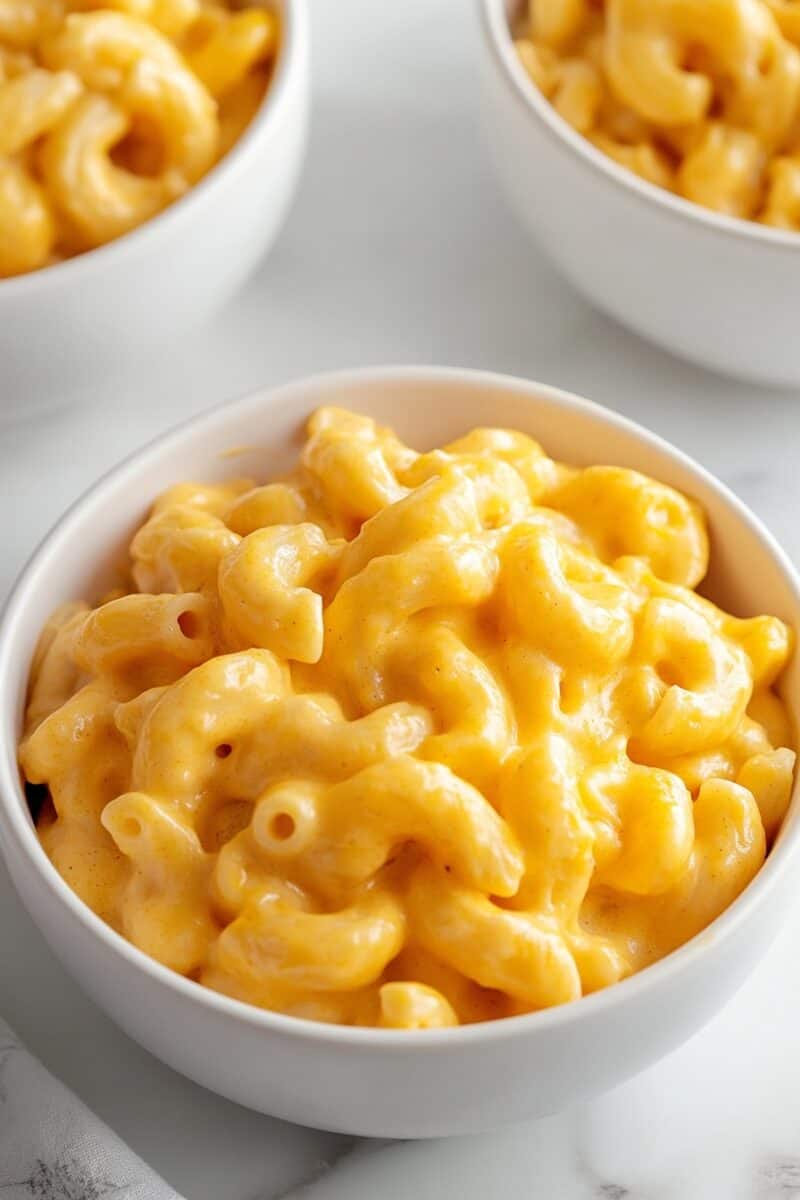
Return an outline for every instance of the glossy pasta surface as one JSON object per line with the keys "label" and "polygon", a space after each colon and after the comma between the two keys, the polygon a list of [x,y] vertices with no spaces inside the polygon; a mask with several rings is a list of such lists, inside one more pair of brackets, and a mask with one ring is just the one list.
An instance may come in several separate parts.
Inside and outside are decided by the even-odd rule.
{"label": "glossy pasta surface", "polygon": [[278,43],[278,18],[271,9],[205,0],[0,0],[0,278],[29,272],[113,240],[154,216],[198,182],[243,133],[263,98]]}
{"label": "glossy pasta surface", "polygon": [[518,54],[531,79],[567,121],[605,153],[646,180],[718,212],[788,230],[800,230],[800,3],[796,0],[531,0],[516,31]]}
{"label": "glossy pasta surface", "polygon": [[733,618],[694,590],[707,572],[708,542],[703,514],[691,500],[637,472],[603,465],[577,469],[555,463],[525,434],[479,428],[443,449],[418,454],[368,418],[327,408],[312,417],[298,468],[285,480],[179,484],[160,497],[132,541],[125,585],[93,608],[79,602],[59,610],[45,630],[35,658],[20,762],[26,780],[43,794],[37,832],[55,867],[86,904],[145,953],[199,983],[262,1007],[321,1021],[422,1029],[503,1017],[572,1001],[645,967],[697,934],[732,902],[758,871],[790,800],[794,765],[789,717],[773,687],[791,652],[791,634],[775,617]]}

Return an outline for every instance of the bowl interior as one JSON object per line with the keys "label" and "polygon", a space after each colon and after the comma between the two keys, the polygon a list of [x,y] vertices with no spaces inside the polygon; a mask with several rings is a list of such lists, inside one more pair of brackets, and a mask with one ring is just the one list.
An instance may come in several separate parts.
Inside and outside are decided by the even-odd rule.
{"label": "bowl interior", "polygon": [[[360,411],[390,425],[416,449],[432,448],[480,425],[506,426],[526,432],[540,441],[551,456],[580,465],[603,463],[639,469],[697,498],[709,516],[712,545],[712,567],[705,591],[742,617],[768,611],[800,629],[800,594],[793,568],[770,536],[732,494],[678,451],[628,421],[593,404],[537,384],[472,372],[406,368],[323,376],[217,409],[155,442],[109,474],[72,508],[35,554],[11,597],[0,634],[0,779],[5,775],[1,801],[25,850],[58,888],[60,882],[35,838],[16,767],[16,744],[22,720],[29,665],[42,625],[57,604],[76,598],[93,598],[106,583],[156,494],[174,482],[191,479],[213,481],[245,475],[264,481],[289,468],[297,456],[306,416],[321,404],[332,404]],[[793,714],[800,710],[800,669],[795,658],[783,679],[782,689]],[[783,840],[798,822],[797,789],[781,835]]]}

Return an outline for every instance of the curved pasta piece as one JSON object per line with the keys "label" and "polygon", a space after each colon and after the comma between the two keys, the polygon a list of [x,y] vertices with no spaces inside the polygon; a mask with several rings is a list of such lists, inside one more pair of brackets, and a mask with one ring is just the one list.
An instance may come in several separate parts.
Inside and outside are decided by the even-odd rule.
{"label": "curved pasta piece", "polygon": [[731,781],[712,779],[703,783],[694,805],[695,841],[686,870],[669,890],[657,896],[631,897],[621,891],[610,905],[602,889],[590,892],[581,914],[582,924],[596,935],[609,935],[614,943],[629,946],[633,968],[638,970],[682,945],[704,929],[732,903],[755,875],[763,863],[766,846],[764,831],[756,802],[748,790]]}
{"label": "curved pasta piece", "polygon": [[454,455],[445,450],[435,450],[418,457],[402,475],[402,482],[415,489],[411,496],[418,495],[424,485],[435,478],[468,480],[472,487],[473,503],[477,519],[477,530],[498,528],[522,519],[531,512],[531,503],[526,486],[517,470],[501,458],[479,453],[473,454],[461,453]]}
{"label": "curved pasta piece", "polygon": [[135,174],[112,163],[110,151],[130,130],[130,119],[121,107],[103,96],[88,94],[81,97],[47,138],[39,157],[43,178],[50,194],[81,244],[86,247],[98,246],[122,235],[153,216],[183,192],[185,186],[177,179],[151,178]]}
{"label": "curved pasta piece", "polygon": [[257,986],[273,980],[284,986],[325,992],[353,990],[374,982],[402,947],[406,934],[406,920],[401,904],[390,895],[376,891],[348,908],[331,913],[308,913],[284,906],[269,897],[249,906],[221,933],[213,951],[212,964],[237,979]]}
{"label": "curved pasta piece", "polygon": [[318,438],[348,436],[381,445],[386,463],[397,476],[419,457],[418,453],[402,442],[392,428],[379,425],[377,421],[361,413],[331,405],[318,408],[309,417],[306,426],[306,433],[309,441]]}
{"label": "curved pasta piece", "polygon": [[531,1008],[540,1009],[579,998],[581,991],[580,977],[573,958],[562,937],[548,928],[545,922],[527,913],[511,911],[497,907],[484,895],[461,885],[433,866],[423,865],[415,873],[408,892],[410,917],[414,934],[425,948],[449,965],[485,987],[500,989]]}
{"label": "curved pasta piece", "polygon": [[[779,737],[772,739],[764,726],[750,716],[754,706],[752,701],[747,713],[741,720],[730,737],[724,742],[704,752],[665,759],[658,764],[682,779],[691,792],[696,795],[703,783],[710,779],[736,780],[740,770],[750,758],[771,752],[774,744],[779,746],[787,743]],[[776,701],[780,711],[780,702]]]}
{"label": "curved pasta piece", "polygon": [[683,943],[703,929],[733,903],[762,866],[766,851],[765,834],[757,805],[749,791],[733,782],[720,780],[710,780],[702,785],[694,806],[695,844],[688,870],[672,891],[665,895],[661,928],[670,938],[665,951]]}
{"label": "curved pasta piece", "polygon": [[280,657],[315,664],[321,656],[323,647],[323,598],[306,585],[335,562],[336,552],[316,524],[272,525],[251,533],[232,549],[220,563],[218,581],[220,599],[230,627],[241,644],[267,648]]}
{"label": "curved pasta piece", "polygon": [[283,525],[299,525],[308,519],[308,505],[305,497],[300,489],[286,483],[274,483],[250,489],[236,499],[228,508],[225,518],[226,524],[237,534],[244,537],[266,526]]}
{"label": "curved pasta piece", "polygon": [[322,408],[309,420],[309,436],[302,453],[302,464],[318,484],[327,507],[341,512],[344,517],[357,526],[384,507],[402,498],[406,491],[397,481],[396,468],[417,456],[402,445],[390,431],[381,429],[373,420],[339,409]]}
{"label": "curved pasta piece", "polygon": [[534,42],[528,35],[515,39],[514,46],[520,63],[534,84],[546,98],[551,99],[558,85],[560,58],[553,48],[538,41]]}
{"label": "curved pasta piece", "polygon": [[565,941],[573,957],[580,976],[582,994],[587,995],[620,981],[631,973],[632,965],[624,944],[620,941],[589,933],[578,927],[564,931]]}
{"label": "curved pasta piece", "polygon": [[581,790],[589,813],[604,827],[605,837],[599,841],[595,882],[618,890],[643,895],[656,895],[666,891],[675,884],[687,867],[694,843],[693,803],[688,788],[678,776],[667,771],[623,760],[609,768],[598,768],[585,773],[581,781]]}
{"label": "curved pasta piece", "polygon": [[379,762],[329,789],[319,801],[320,838],[308,853],[308,866],[314,876],[344,885],[366,882],[387,860],[394,848],[407,841],[418,842],[433,860],[473,886],[494,894],[510,897],[517,889],[525,863],[513,832],[480,793],[441,764],[421,762],[409,756],[399,756],[389,762]]}
{"label": "curved pasta piece", "polygon": [[498,808],[518,837],[525,853],[525,873],[517,900],[519,906],[556,916],[568,925],[575,921],[593,874],[595,833],[582,805],[578,782],[578,764],[574,750],[564,737],[554,732],[538,735],[532,745],[514,755],[503,771],[498,786]]}
{"label": "curved pasta piece", "polygon": [[73,652],[76,665],[95,675],[118,675],[138,668],[139,687],[150,687],[170,682],[186,671],[213,656],[214,644],[211,607],[207,599],[198,593],[162,594],[157,595],[133,594],[121,597],[95,609],[87,616],[75,638]]}
{"label": "curved pasta piece", "polygon": [[241,81],[256,65],[269,59],[276,52],[278,37],[278,24],[275,14],[266,9],[251,8],[236,12],[221,12],[219,21],[199,45],[193,42],[185,51],[185,57],[192,71],[216,99],[222,97]]}
{"label": "curved pasta piece", "polygon": [[703,515],[698,505],[671,488],[632,470],[617,467],[593,466],[581,471],[546,498],[548,505],[570,516],[591,539],[598,555],[608,563],[628,554],[644,558],[657,578],[693,589],[705,575],[708,565],[708,537]]}
{"label": "curved pasta piece", "polygon": [[214,907],[228,923],[249,906],[270,897],[284,905],[295,907],[303,911],[312,911],[311,900],[302,889],[283,875],[286,864],[276,855],[266,856],[262,847],[253,835],[252,825],[245,824],[234,836],[217,845],[211,883],[211,893]]}
{"label": "curved pasta piece", "polygon": [[515,742],[515,721],[508,700],[491,670],[481,657],[468,648],[453,629],[438,623],[415,629],[399,640],[387,663],[386,676],[392,690],[419,700],[436,716],[438,731],[428,738],[419,752],[421,757],[444,763],[462,778],[482,789],[489,786]]}
{"label": "curved pasta piece", "polygon": [[713,84],[705,74],[685,69],[681,62],[687,44],[702,46],[716,58],[720,68],[736,76],[752,58],[755,39],[761,40],[753,19],[759,16],[757,5],[734,3],[729,0],[711,0],[702,6],[691,4],[668,4],[661,0],[610,0],[606,8],[607,30],[606,69],[615,91],[640,114],[662,126],[688,125],[702,120],[711,104]]}
{"label": "curved pasta piece", "polygon": [[497,656],[495,665],[502,678],[504,690],[509,697],[513,708],[519,745],[537,738],[543,727],[558,727],[561,721],[560,700],[564,670],[544,653],[532,646],[522,637],[508,637]]}
{"label": "curved pasta piece", "polygon": [[357,536],[344,546],[337,570],[337,586],[341,585],[364,569],[373,559],[405,552],[413,548],[417,543],[435,538],[451,538],[481,533],[481,523],[476,493],[472,482],[458,469],[446,464],[440,472],[422,482],[405,496],[389,506],[381,509],[363,524]]}
{"label": "curved pasta piece", "polygon": [[48,716],[61,706],[77,691],[81,673],[75,662],[73,654],[74,643],[89,611],[88,606],[82,603],[68,603],[59,607],[48,620],[40,636],[31,666],[31,682],[27,707],[25,731],[27,736]]}
{"label": "curved pasta piece", "polygon": [[595,126],[604,100],[603,82],[601,72],[593,63],[580,59],[564,60],[558,67],[556,82],[550,99],[555,110],[580,133],[589,134]]}
{"label": "curved pasta piece", "polygon": [[744,652],[718,635],[700,613],[678,602],[667,599],[653,599],[647,603],[637,641],[638,654],[654,666],[662,681],[662,695],[650,717],[636,734],[632,744],[636,758],[652,754],[663,758],[700,752],[724,741],[732,734],[745,712],[752,693],[752,681]]}
{"label": "curved pasta piece", "polygon": [[754,755],[743,764],[736,777],[736,782],[752,794],[757,804],[768,841],[775,837],[788,809],[794,785],[795,753],[785,747]]}
{"label": "curved pasta piece", "polygon": [[496,553],[483,542],[466,540],[454,542],[432,540],[419,543],[404,553],[372,559],[363,570],[343,584],[326,611],[323,665],[330,670],[335,665],[337,676],[365,710],[376,708],[385,701],[384,658],[393,635],[411,616],[426,609],[452,604],[475,606],[487,599],[493,591],[498,567]]}
{"label": "curved pasta piece", "polygon": [[749,131],[735,128],[720,122],[709,122],[705,126],[696,144],[686,155],[679,169],[677,178],[680,192],[689,200],[728,215],[748,219],[754,216],[762,201],[763,177],[767,162],[767,152],[759,138]]}
{"label": "curved pasta piece", "polygon": [[13,155],[19,153],[54,126],[81,92],[81,83],[75,74],[67,70],[53,72],[32,68],[24,73],[0,83],[0,155]]}
{"label": "curved pasta piece", "polygon": [[54,867],[83,902],[103,920],[116,929],[121,929],[120,909],[122,897],[130,876],[130,864],[119,851],[111,838],[99,824],[95,825],[86,820],[60,817],[51,823],[44,822],[40,816],[37,827],[42,844]]}
{"label": "curved pasta piece", "polygon": [[450,1027],[458,1024],[458,1017],[448,1000],[433,988],[417,982],[394,981],[382,985],[379,991],[379,1001],[380,1013],[378,1023],[382,1028],[407,1029],[428,1029]]}
{"label": "curved pasta piece", "polygon": [[104,686],[94,683],[82,688],[44,720],[20,746],[19,761],[28,782],[48,785],[56,816],[54,820],[39,818],[38,829],[49,858],[68,884],[91,909],[118,929],[120,917],[120,897],[128,876],[128,866],[99,820],[106,805],[129,786],[131,758],[127,745],[115,726],[116,701]]}
{"label": "curved pasta piece", "polygon": [[58,31],[42,44],[40,54],[45,65],[55,69],[67,68],[75,72],[89,89],[109,97],[125,112],[157,127],[165,154],[164,179],[158,184],[174,195],[200,178],[214,162],[217,147],[218,125],[214,103],[207,90],[193,74],[169,40],[145,22],[124,13],[102,10],[93,12],[68,14]]}
{"label": "curved pasta piece", "polygon": [[125,889],[121,912],[122,928],[125,936],[142,950],[173,970],[186,974],[201,966],[218,932],[210,907],[208,884],[213,860],[204,852],[196,835],[176,815],[148,795],[133,792],[119,795],[104,808],[100,820],[120,851],[133,864],[133,873]]}
{"label": "curved pasta piece", "polygon": [[762,34],[760,42],[754,44],[759,57],[755,70],[745,68],[740,74],[724,105],[724,116],[732,125],[742,125],[754,132],[768,151],[774,151],[793,136],[800,104],[800,52],[783,38],[776,24],[766,9],[761,8]]}
{"label": "curved pasta piece", "polygon": [[633,639],[632,609],[637,599],[620,577],[586,555],[559,542],[552,529],[544,522],[531,520],[519,524],[510,531],[501,551],[502,570],[498,589],[502,605],[512,624],[536,645],[558,661],[579,662],[586,667],[609,667],[628,655]]}
{"label": "curved pasta piece", "polygon": [[495,462],[500,460],[511,466],[522,480],[527,490],[530,503],[537,504],[542,503],[542,498],[568,470],[547,456],[539,443],[529,436],[518,431],[495,428],[479,427],[444,447],[448,455],[467,455],[473,458],[483,458]]}
{"label": "curved pasta piece", "polygon": [[288,988],[275,981],[263,982],[258,985],[251,980],[245,981],[213,965],[207,965],[200,974],[199,980],[203,985],[240,1001],[303,1020],[346,1025],[359,1025],[366,1010],[375,1011],[374,984],[350,991],[311,991],[301,988]]}
{"label": "curved pasta piece", "polygon": [[239,542],[240,538],[213,514],[184,504],[156,511],[139,530],[131,543],[130,551],[133,562],[132,575],[137,588],[143,592],[196,592],[216,588],[220,562]]}
{"label": "curved pasta piece", "polygon": [[793,728],[786,707],[780,697],[771,689],[763,688],[755,691],[748,707],[748,717],[762,728],[765,741],[773,747],[791,747],[793,740]]}
{"label": "curved pasta piece", "polygon": [[794,646],[794,635],[784,622],[773,616],[760,616],[744,619],[723,615],[720,625],[723,632],[743,649],[749,662],[754,688],[770,688],[786,665]]}
{"label": "curved pasta piece", "polygon": [[53,249],[56,231],[52,210],[44,190],[19,161],[12,159],[0,159],[0,277],[21,274],[45,266]]}
{"label": "curved pasta piece", "polygon": [[115,725],[116,699],[102,683],[92,682],[83,687],[40,723],[20,746],[19,759],[26,778],[31,783],[48,785],[59,818],[96,826],[99,814],[107,802],[126,789],[131,765],[130,751]]}
{"label": "curved pasta piece", "polygon": [[216,657],[195,668],[167,689],[157,701],[144,722],[134,754],[132,780],[134,789],[159,796],[176,807],[192,810],[196,808],[224,750],[227,755],[238,741],[249,737],[263,725],[266,714],[288,689],[288,674],[285,666],[266,650],[254,650]]}
{"label": "curved pasta piece", "polygon": [[663,126],[688,125],[703,120],[712,102],[712,88],[710,80],[704,75],[684,70],[680,65],[681,47],[673,38],[657,29],[651,32],[631,22],[631,15],[643,9],[644,5],[634,0],[611,0],[606,9],[608,25],[606,68],[611,85],[620,97],[638,113]]}
{"label": "curved pasta piece", "polygon": [[250,795],[252,785],[260,791],[272,780],[302,776],[330,781],[345,779],[371,764],[416,751],[431,733],[432,721],[426,710],[404,702],[384,706],[356,720],[347,721],[336,701],[327,695],[286,696],[269,714],[269,721],[264,723],[264,734],[270,738],[270,755],[265,763],[263,755],[258,755],[250,778],[246,762],[240,763],[239,776],[240,784]]}

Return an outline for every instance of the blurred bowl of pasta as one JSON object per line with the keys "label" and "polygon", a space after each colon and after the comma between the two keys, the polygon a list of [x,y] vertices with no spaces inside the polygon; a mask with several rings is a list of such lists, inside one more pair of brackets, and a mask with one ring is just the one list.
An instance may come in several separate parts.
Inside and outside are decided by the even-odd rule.
{"label": "blurred bowl of pasta", "polygon": [[[794,896],[800,825],[788,750],[749,759],[764,733],[744,712],[736,673],[759,658],[768,689],[790,649],[783,624],[800,629],[800,580],[772,537],[729,491],[679,451],[618,415],[551,387],[495,374],[422,367],[370,369],[313,377],[212,410],[161,438],[112,471],[75,504],[35,553],[9,598],[0,630],[0,843],[16,889],[54,952],[93,1000],[129,1034],[172,1067],[234,1101],[295,1122],[361,1135],[419,1137],[466,1133],[559,1110],[620,1082],[680,1044],[713,1016],[754,968],[779,928]],[[724,682],[742,719],[746,767],[702,787],[703,771],[720,772],[718,753],[681,759],[674,768],[700,785],[699,807],[722,816],[706,833],[709,880],[691,873],[673,899],[681,931],[652,966],[647,937],[635,936],[645,968],[623,978],[603,937],[586,957],[588,926],[570,935],[586,993],[563,949],[534,965],[515,941],[519,917],[508,911],[522,869],[514,842],[498,841],[498,815],[466,778],[483,787],[506,735],[497,720],[469,735],[461,779],[431,828],[437,780],[451,775],[404,752],[432,732],[420,707],[391,705],[351,722],[310,673],[321,649],[306,642],[318,598],[297,585],[343,550],[302,517],[303,495],[284,483],[245,490],[242,478],[286,479],[315,411],[314,469],[349,524],[348,571],[373,554],[340,633],[353,688],[375,685],[359,666],[370,658],[380,613],[402,557],[381,556],[391,535],[410,555],[435,516],[401,500],[359,540],[352,520],[392,479],[372,437],[370,419],[397,430],[395,469],[414,472],[424,497],[443,490],[441,445],[460,449],[464,470],[484,483],[485,520],[504,520],[508,505],[527,504],[508,464],[529,436],[540,442],[526,487],[566,479],[562,508],[574,512],[576,477],[589,487],[591,520],[611,521],[609,554],[629,554],[643,537],[666,575],[694,586],[705,569],[708,547],[697,514],[706,512],[712,565],[679,630],[663,617],[651,649],[660,672],[721,684],[704,720],[719,722]],[[281,874],[304,839],[316,837],[318,785],[304,786],[297,773],[325,771],[330,756],[337,784],[329,799],[343,816],[319,862],[341,882],[369,858],[367,892],[348,910],[285,910],[267,875],[225,934],[196,907],[211,860],[187,835],[154,801],[166,785],[224,801],[221,831],[214,883],[236,907],[247,900],[255,852]],[[214,578],[225,614],[240,630],[240,646],[270,645],[278,627],[307,682],[276,733],[283,782],[262,794],[247,833],[238,814],[257,781],[252,758],[240,757],[244,727],[267,730],[278,661],[261,648],[207,661]],[[486,670],[453,640],[461,627],[452,620],[440,636],[408,644],[396,671],[418,673],[458,723],[450,692],[460,679],[467,706],[486,685]],[[141,858],[121,925],[101,899],[118,853],[94,840],[103,795],[116,796],[120,733],[137,745],[134,790],[108,804],[101,819],[119,848]],[[59,782],[57,803],[76,814],[70,842],[41,844],[16,760],[26,707],[35,734],[21,754],[27,780]],[[458,970],[437,968],[462,1024],[430,987],[413,989],[383,967],[403,946],[405,920]],[[406,830],[434,849],[440,838],[450,867],[420,865],[421,889],[406,916],[398,843]],[[479,587],[488,558],[462,541],[433,574],[434,589]],[[343,762],[399,753],[400,783],[377,783],[360,808]],[[618,862],[621,886],[647,911],[648,871],[663,893],[667,863],[650,855],[644,829],[643,853]],[[73,602],[112,587],[134,531],[140,596],[117,596],[87,618]],[[588,648],[551,621],[546,653],[578,663],[577,689],[561,694],[565,713],[579,713]],[[709,606],[703,595],[724,606],[743,646],[727,654],[691,630]],[[800,708],[800,666],[793,659],[762,705],[790,740],[785,715]],[[583,578],[579,565],[572,615],[618,594],[622,575]],[[516,661],[534,727],[547,693],[539,652]],[[73,657],[49,654],[57,628],[46,623],[61,604],[81,630]],[[311,980],[322,992],[298,997],[258,991],[263,971]],[[115,694],[92,671],[116,663],[121,704],[111,733],[103,715]],[[147,675],[135,665],[154,613],[164,634]],[[488,426],[517,431],[488,439],[511,459],[494,465],[479,453]],[[689,794],[677,778],[678,840],[685,860]],[[621,647],[588,615],[608,672]],[[613,475],[554,471],[556,458],[582,467],[608,463]],[[664,616],[684,592],[664,582],[655,608]],[[619,914],[601,885],[595,930]],[[85,775],[69,774],[70,753],[86,737]],[[462,500],[444,497],[443,520],[470,518]],[[663,685],[654,678],[629,692],[637,706]],[[446,760],[456,745],[443,728],[430,742]],[[251,606],[254,578],[270,589],[271,606]],[[622,491],[599,502],[596,479],[621,481]],[[212,690],[215,707],[189,703],[187,688]],[[197,945],[215,944],[211,972],[198,966]],[[660,491],[624,492],[643,477],[659,480]],[[43,626],[36,687],[28,693],[29,672]],[[487,894],[469,901],[457,878],[469,878]],[[221,501],[235,506],[226,526],[211,510]],[[668,527],[685,549],[677,558],[666,551]],[[131,602],[138,614],[134,633],[121,636]],[[693,647],[670,667],[673,639]],[[192,594],[170,595],[179,577],[192,583]],[[757,793],[771,844],[766,860]],[[534,535],[548,511],[540,508],[525,536]],[[405,796],[384,830],[380,815]],[[499,510],[492,499],[492,481],[502,484]],[[81,876],[85,903],[68,884]],[[781,783],[769,763],[787,762]],[[477,840],[462,842],[477,818]],[[683,731],[697,744],[691,716]],[[572,905],[565,874],[559,892]],[[540,929],[540,948],[556,944]],[[546,767],[534,753],[534,777]]]}
{"label": "blurred bowl of pasta", "polygon": [[124,0],[106,7],[91,0],[39,0],[27,5],[8,3],[0,9],[0,369],[5,385],[4,404],[25,404],[23,390],[15,401],[15,384],[33,379],[72,385],[113,364],[132,364],[152,347],[165,345],[214,315],[246,279],[278,234],[294,194],[306,144],[309,85],[309,35],[305,0],[280,0],[242,5],[196,0]]}
{"label": "blurred bowl of pasta", "polygon": [[596,306],[656,344],[696,364],[733,377],[784,387],[800,381],[800,354],[792,317],[800,300],[800,162],[797,133],[800,110],[800,27],[794,5],[779,0],[729,1],[712,6],[610,0],[599,6],[580,0],[481,0],[481,108],[486,144],[502,186],[522,225],[566,278]]}

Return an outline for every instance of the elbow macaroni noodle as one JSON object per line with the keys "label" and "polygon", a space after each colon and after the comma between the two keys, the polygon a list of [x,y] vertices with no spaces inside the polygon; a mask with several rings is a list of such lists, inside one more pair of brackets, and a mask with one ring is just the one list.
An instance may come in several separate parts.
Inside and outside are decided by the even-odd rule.
{"label": "elbow macaroni noodle", "polygon": [[0,0],[0,278],[31,271],[115,239],[153,216],[192,187],[234,143],[254,115],[266,89],[278,39],[278,19],[271,9],[256,7],[233,9],[221,0],[7,0]]}
{"label": "elbow macaroni noodle", "polygon": [[703,515],[693,501],[629,469],[560,466],[523,434],[480,428],[443,449],[417,454],[368,418],[325,408],[312,416],[299,467],[283,481],[176,485],[159,498],[131,545],[130,578],[96,608],[70,603],[48,622],[35,657],[21,762],[26,781],[49,789],[37,822],[42,844],[63,878],[108,924],[161,963],[223,993],[283,1013],[333,1022],[422,1029],[513,1015],[573,1000],[640,970],[697,934],[732,902],[759,869],[790,801],[794,764],[788,716],[773,687],[791,651],[790,631],[775,617],[733,618],[694,590],[707,571],[708,545]]}
{"label": "elbow macaroni noodle", "polygon": [[718,212],[789,230],[800,230],[800,4],[795,0],[528,0],[527,13],[517,32],[517,51],[529,76],[564,119],[609,156],[648,181]]}

